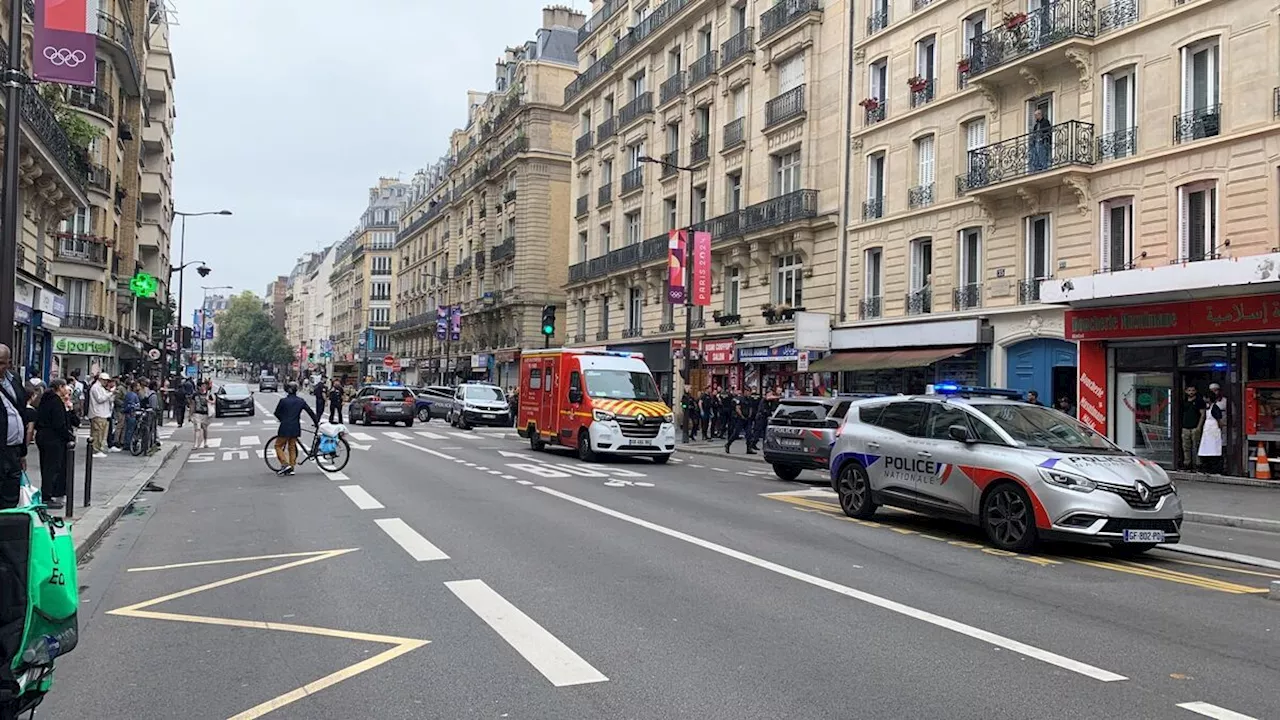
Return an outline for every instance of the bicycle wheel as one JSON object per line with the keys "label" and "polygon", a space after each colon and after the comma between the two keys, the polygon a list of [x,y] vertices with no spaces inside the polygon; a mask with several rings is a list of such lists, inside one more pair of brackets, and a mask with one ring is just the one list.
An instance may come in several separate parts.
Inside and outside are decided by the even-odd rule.
{"label": "bicycle wheel", "polygon": [[282,466],[276,454],[275,443],[277,436],[273,436],[266,441],[263,452],[264,461],[269,469],[273,472],[278,472]]}
{"label": "bicycle wheel", "polygon": [[318,467],[327,472],[339,472],[348,464],[350,457],[350,448],[346,439],[339,437],[336,451],[332,453],[318,453],[315,458]]}
{"label": "bicycle wheel", "polygon": [[143,453],[145,428],[141,427],[135,427],[135,431],[131,439],[129,451],[134,456],[141,456]]}

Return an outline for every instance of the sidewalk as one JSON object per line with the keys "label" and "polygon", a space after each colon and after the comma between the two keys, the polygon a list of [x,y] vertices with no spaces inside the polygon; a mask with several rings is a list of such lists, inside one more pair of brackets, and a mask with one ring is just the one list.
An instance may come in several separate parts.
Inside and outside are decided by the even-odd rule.
{"label": "sidewalk", "polygon": [[[126,509],[144,485],[156,477],[163,465],[177,454],[179,463],[184,462],[189,449],[189,443],[164,440],[158,452],[148,457],[135,457],[128,453],[108,453],[106,458],[94,458],[90,506],[85,508],[84,478],[86,443],[84,437],[78,437],[73,477],[74,487],[74,514],[72,520],[78,560],[82,560]],[[38,449],[32,446],[29,452],[27,473],[33,485],[41,487]],[[51,510],[52,515],[61,516],[66,510]]]}

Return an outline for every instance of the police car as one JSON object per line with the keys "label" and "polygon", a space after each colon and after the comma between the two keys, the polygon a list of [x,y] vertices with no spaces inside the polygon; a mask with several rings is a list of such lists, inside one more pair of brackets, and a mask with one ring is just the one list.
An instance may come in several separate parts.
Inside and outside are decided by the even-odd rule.
{"label": "police car", "polygon": [[1105,543],[1134,554],[1180,540],[1183,511],[1175,486],[1157,463],[1124,450],[1057,410],[1021,402],[1019,392],[939,383],[924,396],[900,396],[856,401],[851,405],[832,450],[831,477],[843,511],[852,518],[869,518],[880,504],[979,524],[993,545],[1008,551],[1028,551],[1043,539]]}

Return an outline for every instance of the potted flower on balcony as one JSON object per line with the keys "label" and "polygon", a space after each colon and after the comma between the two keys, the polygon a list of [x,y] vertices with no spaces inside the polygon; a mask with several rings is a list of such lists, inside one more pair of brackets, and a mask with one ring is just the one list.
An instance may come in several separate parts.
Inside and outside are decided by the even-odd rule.
{"label": "potted flower on balcony", "polygon": [[1006,30],[1011,31],[1016,31],[1023,27],[1028,22],[1028,15],[1024,12],[1017,12],[1015,13],[1005,13],[1003,17],[1003,24]]}
{"label": "potted flower on balcony", "polygon": [[970,58],[966,57],[960,59],[957,64],[958,71],[961,73],[967,73],[971,70],[971,65]]}
{"label": "potted flower on balcony", "polygon": [[928,85],[928,80],[918,75],[909,78],[907,82],[910,90],[914,93],[919,93],[924,91]]}
{"label": "potted flower on balcony", "polygon": [[880,104],[880,99],[873,97],[868,97],[859,102],[859,105],[863,107],[867,112],[872,112],[879,108]]}
{"label": "potted flower on balcony", "polygon": [[774,303],[765,303],[761,305],[761,316],[770,322],[777,314],[777,313]]}

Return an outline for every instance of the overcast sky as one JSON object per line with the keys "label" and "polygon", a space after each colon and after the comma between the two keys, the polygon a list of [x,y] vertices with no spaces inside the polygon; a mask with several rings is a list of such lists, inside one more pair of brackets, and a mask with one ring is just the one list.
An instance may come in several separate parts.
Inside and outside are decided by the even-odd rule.
{"label": "overcast sky", "polygon": [[[188,218],[186,259],[207,261],[215,271],[204,280],[188,269],[185,292],[185,323],[202,298],[201,285],[228,285],[262,294],[273,277],[289,273],[298,254],[342,240],[356,223],[367,202],[367,190],[382,175],[405,179],[446,152],[448,132],[464,123],[467,89],[489,90],[493,87],[494,64],[506,47],[532,38],[541,21],[541,0],[169,0],[177,17],[171,40],[176,71],[175,208],[186,213],[230,208],[234,217]],[[178,264],[180,223],[174,222],[172,260]],[[576,0],[579,10],[588,8],[587,0]]]}

